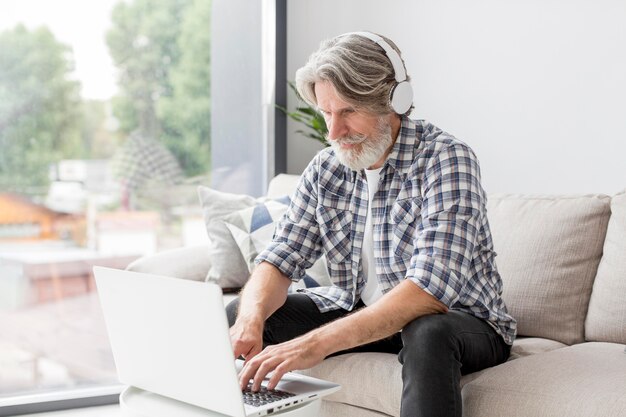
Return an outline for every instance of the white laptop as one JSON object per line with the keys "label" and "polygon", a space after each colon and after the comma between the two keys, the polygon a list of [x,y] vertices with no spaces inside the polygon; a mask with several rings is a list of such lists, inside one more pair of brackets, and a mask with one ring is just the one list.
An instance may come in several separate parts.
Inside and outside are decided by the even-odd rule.
{"label": "white laptop", "polygon": [[239,385],[237,366],[231,345],[227,320],[220,287],[213,284],[95,266],[94,273],[119,379],[122,383],[230,416],[239,417],[268,415],[324,396],[341,389],[337,384],[294,373],[286,374],[271,395],[266,395],[264,399],[249,399],[250,393],[243,394]]}

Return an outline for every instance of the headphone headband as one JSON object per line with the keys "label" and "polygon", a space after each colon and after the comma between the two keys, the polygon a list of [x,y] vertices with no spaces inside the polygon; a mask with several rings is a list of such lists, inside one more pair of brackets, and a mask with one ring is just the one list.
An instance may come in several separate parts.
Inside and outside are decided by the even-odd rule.
{"label": "headphone headband", "polygon": [[388,44],[382,37],[376,34],[369,32],[362,31],[360,32],[353,32],[347,33],[340,36],[354,35],[361,36],[369,39],[378,44],[385,52],[387,56],[393,67],[394,71],[395,79],[399,83],[407,80],[405,68],[400,56],[395,49]]}
{"label": "headphone headband", "polygon": [[396,113],[401,115],[407,113],[411,108],[413,101],[413,90],[407,78],[405,67],[399,54],[394,48],[379,35],[369,32],[362,31],[360,32],[349,32],[337,37],[342,37],[350,35],[354,35],[367,38],[379,45],[385,52],[394,70],[394,77],[397,84],[393,88],[390,92],[389,105]]}

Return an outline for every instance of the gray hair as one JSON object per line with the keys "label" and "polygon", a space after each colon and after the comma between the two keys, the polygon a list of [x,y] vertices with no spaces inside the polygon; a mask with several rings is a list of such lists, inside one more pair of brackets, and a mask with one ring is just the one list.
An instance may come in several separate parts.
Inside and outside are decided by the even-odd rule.
{"label": "gray hair", "polygon": [[[296,86],[299,94],[308,104],[317,107],[317,99],[315,93],[315,83],[321,81],[329,81],[336,90],[340,98],[355,107],[372,113],[381,115],[393,112],[389,102],[390,94],[397,83],[395,79],[394,69],[384,50],[375,42],[365,37],[354,34],[347,34],[323,41],[318,50],[310,56],[306,64],[296,72]],[[400,56],[400,51],[394,43],[384,36],[378,35],[382,37]],[[405,113],[410,114],[413,106]]]}

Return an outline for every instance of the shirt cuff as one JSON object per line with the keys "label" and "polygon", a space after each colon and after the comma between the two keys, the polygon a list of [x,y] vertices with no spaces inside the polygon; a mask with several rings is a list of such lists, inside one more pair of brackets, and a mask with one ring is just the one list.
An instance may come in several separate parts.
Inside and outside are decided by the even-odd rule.
{"label": "shirt cuff", "polygon": [[412,281],[422,289],[449,307],[450,307],[459,300],[459,291],[455,289],[461,287],[459,278],[456,276],[455,272],[446,267],[440,262],[430,257],[422,256],[418,255],[416,260],[412,261],[412,265],[416,265],[408,270],[406,277]]}
{"label": "shirt cuff", "polygon": [[267,262],[275,266],[282,274],[286,276],[294,282],[297,282],[304,277],[306,270],[300,266],[302,259],[300,255],[285,243],[279,242],[273,242],[255,258],[255,266],[263,262]]}

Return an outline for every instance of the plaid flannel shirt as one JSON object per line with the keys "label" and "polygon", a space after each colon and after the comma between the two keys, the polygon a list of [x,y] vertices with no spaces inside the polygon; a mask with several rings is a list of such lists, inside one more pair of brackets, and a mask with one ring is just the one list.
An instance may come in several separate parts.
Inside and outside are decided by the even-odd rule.
{"label": "plaid flannel shirt", "polygon": [[[509,315],[501,297],[502,282],[495,263],[495,253],[486,212],[486,195],[481,185],[479,164],[476,155],[467,145],[424,120],[414,121],[403,116],[400,133],[380,173],[380,185],[372,204],[373,239],[377,279],[384,295],[403,280],[408,279],[452,309],[466,312],[486,321],[511,345],[515,337],[517,322]],[[264,261],[272,264],[295,282],[299,280],[316,259],[325,254],[332,286],[302,289],[311,298],[322,312],[340,308],[352,311],[365,284],[361,264],[361,254],[368,204],[368,189],[364,173],[353,171],[340,163],[331,148],[326,148],[313,159],[301,177],[286,214],[277,225],[272,242],[256,259],[257,264]]]}

